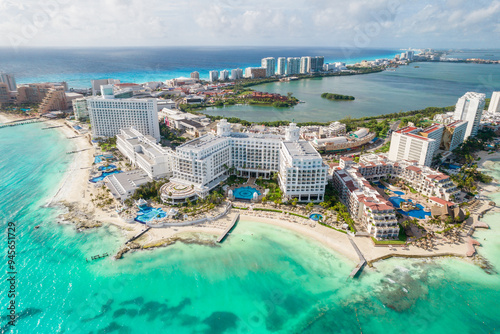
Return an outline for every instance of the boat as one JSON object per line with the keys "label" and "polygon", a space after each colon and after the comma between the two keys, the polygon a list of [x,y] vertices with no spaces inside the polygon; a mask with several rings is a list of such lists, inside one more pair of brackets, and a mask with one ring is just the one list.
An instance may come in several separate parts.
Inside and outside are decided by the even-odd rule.
{"label": "boat", "polygon": [[420,66],[414,66],[414,68],[420,68]]}
{"label": "boat", "polygon": [[34,229],[36,229],[40,228],[40,225],[37,225],[37,227],[36,225]]}

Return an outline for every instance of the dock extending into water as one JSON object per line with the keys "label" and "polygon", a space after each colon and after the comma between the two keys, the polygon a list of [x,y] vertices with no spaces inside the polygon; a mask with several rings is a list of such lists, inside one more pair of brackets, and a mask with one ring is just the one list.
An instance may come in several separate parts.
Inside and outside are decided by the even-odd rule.
{"label": "dock extending into water", "polygon": [[226,229],[219,237],[217,240],[217,243],[221,243],[226,237],[233,228],[239,219],[240,215],[239,212],[233,219],[233,220],[229,226]]}
{"label": "dock extending into water", "polygon": [[355,278],[362,269],[366,264],[367,262],[363,255],[359,249],[354,241],[350,238],[349,239],[349,240],[354,248],[359,257],[360,261],[356,267],[353,270],[350,275],[351,278]]}
{"label": "dock extending into water", "polygon": [[30,120],[16,121],[0,124],[0,128],[2,128],[16,126],[27,124],[43,122],[47,121],[46,120],[40,119],[28,119]]}
{"label": "dock extending into water", "polygon": [[[104,258],[110,255],[107,253],[105,253],[101,255],[96,255],[91,257],[91,261]],[[89,262],[87,258],[86,260],[88,262]]]}
{"label": "dock extending into water", "polygon": [[135,236],[129,239],[125,244],[127,244],[137,239],[143,235],[151,229],[151,227],[147,227],[146,229]]}

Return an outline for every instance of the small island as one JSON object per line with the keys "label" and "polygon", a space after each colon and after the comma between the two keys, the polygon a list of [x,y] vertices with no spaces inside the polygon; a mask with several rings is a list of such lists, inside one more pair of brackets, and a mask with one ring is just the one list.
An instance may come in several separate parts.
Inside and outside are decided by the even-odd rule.
{"label": "small island", "polygon": [[320,95],[322,96],[320,97],[325,98],[329,100],[338,101],[350,101],[355,100],[355,97],[353,96],[344,95],[331,93],[324,93]]}

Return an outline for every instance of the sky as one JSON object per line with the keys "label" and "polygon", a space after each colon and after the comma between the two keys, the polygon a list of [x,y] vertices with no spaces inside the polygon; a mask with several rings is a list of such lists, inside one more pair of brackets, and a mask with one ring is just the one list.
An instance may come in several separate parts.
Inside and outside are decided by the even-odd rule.
{"label": "sky", "polygon": [[0,0],[0,47],[66,47],[161,46],[305,46],[375,48],[404,47],[427,48],[500,48],[500,0],[421,0],[417,1],[401,0],[179,0]]}

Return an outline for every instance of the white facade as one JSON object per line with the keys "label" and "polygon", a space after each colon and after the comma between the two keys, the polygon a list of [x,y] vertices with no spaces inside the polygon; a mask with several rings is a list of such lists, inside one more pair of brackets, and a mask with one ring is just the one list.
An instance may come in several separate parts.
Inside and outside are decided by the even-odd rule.
{"label": "white facade", "polygon": [[102,86],[102,97],[94,97],[87,99],[87,104],[91,125],[91,129],[93,137],[111,137],[119,134],[121,129],[133,127],[143,134],[151,136],[157,140],[160,140],[160,135],[158,119],[157,103],[157,99],[117,99],[113,98],[112,91],[107,91],[107,86]]}
{"label": "white facade", "polygon": [[468,122],[467,129],[465,135],[465,140],[470,136],[475,136],[478,131],[480,122],[485,104],[485,94],[472,92],[468,92],[459,99],[456,105],[454,115],[454,120],[462,120]]}
{"label": "white facade", "polygon": [[415,127],[406,127],[404,128],[392,133],[391,142],[389,153],[389,160],[394,161],[399,161],[404,159],[417,161],[420,165],[430,166],[432,162],[432,158],[437,147],[439,147],[440,142],[436,143],[435,139],[428,138],[418,135],[419,129]]}
{"label": "white facade", "polygon": [[266,57],[268,58],[263,58],[261,61],[261,67],[266,69],[266,77],[275,76],[276,62],[275,58],[271,57]]}
{"label": "white facade", "polygon": [[491,97],[489,106],[488,111],[490,113],[500,113],[500,91],[498,91],[492,93],[492,97]]}
{"label": "white facade", "polygon": [[101,86],[104,85],[110,85],[119,84],[120,82],[120,80],[116,79],[101,79],[97,80],[91,80],[92,94],[94,96],[101,90]]}
{"label": "white facade", "polygon": [[217,70],[213,70],[209,72],[209,80],[210,82],[214,82],[218,80],[219,76],[219,72]]}
{"label": "white facade", "polygon": [[243,77],[243,70],[238,68],[236,69],[232,69],[231,72],[230,78],[231,80],[235,80],[242,79]]}
{"label": "white facade", "polygon": [[81,122],[87,120],[89,117],[88,107],[87,104],[87,100],[83,98],[79,98],[81,99],[74,99],[72,102],[74,115],[76,120]]}
{"label": "white facade", "polygon": [[220,72],[219,79],[221,81],[227,81],[229,78],[229,71],[225,70],[223,70]]}
{"label": "white facade", "polygon": [[466,121],[456,121],[452,123],[445,126],[445,130],[443,135],[442,148],[443,149],[448,151],[452,151],[458,147],[458,146],[464,142],[464,140],[468,122]]}
{"label": "white facade", "polygon": [[279,57],[277,60],[277,72],[275,72],[279,75],[285,75],[286,73],[286,58],[284,57]]}
{"label": "white facade", "polygon": [[296,198],[300,201],[307,201],[320,202],[324,200],[324,194],[327,181],[328,166],[325,165],[320,155],[312,146],[308,141],[281,141],[279,179],[281,189],[285,198],[288,199]]}
{"label": "white facade", "polygon": [[311,57],[301,57],[300,60],[300,72],[301,74],[305,74],[309,72],[310,67],[310,63]]}
{"label": "white facade", "polygon": [[169,148],[165,148],[157,144],[156,139],[148,135],[144,135],[132,127],[128,129],[122,129],[117,137],[117,147],[124,156],[126,156],[132,164],[141,168],[149,177],[154,179],[158,178],[169,177],[173,176],[173,151]]}
{"label": "white facade", "polygon": [[300,74],[300,69],[301,59],[297,57],[288,57],[287,60],[286,75]]}
{"label": "white facade", "polygon": [[7,89],[12,92],[17,91],[17,87],[15,79],[12,75],[4,73],[0,73],[0,83],[3,83],[7,84]]}
{"label": "white facade", "polygon": [[227,178],[230,173],[245,177],[258,177],[269,178],[272,172],[280,172],[280,186],[286,199],[297,198],[302,201],[323,201],[328,168],[323,162],[321,157],[313,147],[307,141],[299,141],[299,130],[293,122],[286,131],[285,142],[282,136],[269,134],[236,133],[231,131],[231,126],[224,118],[217,126],[217,135],[208,134],[186,143],[178,147],[173,155],[173,177],[170,181],[191,188],[198,194],[205,194]]}

